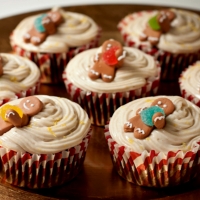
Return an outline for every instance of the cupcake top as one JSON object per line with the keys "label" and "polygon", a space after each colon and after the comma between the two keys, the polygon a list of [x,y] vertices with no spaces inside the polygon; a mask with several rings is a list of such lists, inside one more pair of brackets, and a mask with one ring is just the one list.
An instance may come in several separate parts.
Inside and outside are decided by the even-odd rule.
{"label": "cupcake top", "polygon": [[[20,107],[23,111],[24,115],[29,115],[29,122],[27,123],[21,122],[28,125],[16,128],[18,127],[11,126],[9,130],[4,133],[0,137],[0,143],[3,147],[19,152],[28,152],[34,154],[36,153],[41,154],[56,153],[74,146],[79,144],[89,131],[90,127],[90,121],[85,111],[77,104],[72,102],[65,98],[43,95],[37,95],[15,100],[5,104],[0,107],[0,124],[5,117],[5,113],[9,110],[16,106]],[[38,101],[40,101],[42,105],[36,112],[32,110],[38,106]],[[18,111],[17,111],[19,115],[23,115]],[[24,116],[20,118],[24,120]]]}
{"label": "cupcake top", "polygon": [[179,80],[180,82],[180,86],[185,89],[185,90],[193,95],[199,99],[200,99],[200,60],[193,65],[188,67],[182,74],[182,75]]}
{"label": "cupcake top", "polygon": [[[160,35],[159,42],[155,45],[161,50],[162,50],[174,53],[185,53],[194,52],[200,49],[200,17],[196,14],[188,11],[173,9],[169,9],[174,13],[175,17],[170,23],[170,27],[167,32]],[[120,22],[118,26],[122,33],[123,34],[128,34],[128,40],[133,41],[138,45],[143,44],[148,46],[152,46],[149,41],[141,41],[140,38],[144,33],[144,31],[148,23],[152,20],[154,16],[158,15],[159,11],[156,10],[152,11],[144,11],[136,13],[131,14],[127,16]],[[152,24],[155,25],[155,23]]]}
{"label": "cupcake top", "polygon": [[0,101],[5,98],[14,99],[16,98],[16,93],[26,90],[30,88],[36,84],[39,80],[40,76],[40,72],[38,68],[33,62],[28,60],[28,59],[15,55],[3,53],[1,53],[0,56],[0,66],[1,64],[0,68],[2,69],[2,73],[0,75]]}
{"label": "cupcake top", "polygon": [[[181,97],[175,96],[158,96],[156,97],[148,97],[135,100],[117,109],[113,115],[110,122],[109,126],[109,130],[112,137],[117,143],[126,147],[130,148],[133,152],[141,153],[146,150],[146,151],[155,150],[157,153],[160,152],[166,153],[170,151],[176,151],[181,150],[185,152],[195,147],[200,139],[200,126],[199,122],[200,118],[200,109],[196,106],[190,102],[186,100]],[[136,138],[133,132],[128,132],[124,130],[124,128],[128,121],[135,116],[139,109],[151,107],[153,102],[154,102],[159,98],[166,98],[173,102],[174,107],[175,107],[171,114],[167,113],[165,120],[165,124],[163,128],[154,128],[150,133],[148,137],[141,139]],[[166,102],[162,107],[168,106]],[[158,102],[157,105],[162,104],[162,102]]]}
{"label": "cupcake top", "polygon": [[[65,12],[64,10],[55,8],[51,11],[59,12],[62,17],[61,23],[60,21],[58,25],[56,23],[56,31],[50,26],[50,30],[48,35],[43,35],[45,27],[43,27],[40,23],[44,16],[46,16],[46,13],[28,17],[21,21],[18,26],[14,30],[11,39],[11,43],[15,44],[29,51],[38,52],[52,52],[54,53],[67,52],[70,47],[76,47],[81,46],[86,44],[95,38],[98,34],[99,28],[95,22],[89,17],[85,15],[77,13],[71,12]],[[39,36],[43,40],[44,40],[41,44],[35,45],[30,42],[24,41],[24,38],[31,29],[31,33],[35,36]],[[36,33],[33,29],[34,24],[40,32],[40,34]],[[47,21],[51,20],[48,17]],[[48,26],[46,29],[49,30]]]}
{"label": "cupcake top", "polygon": [[[140,88],[146,84],[148,80],[159,75],[159,69],[156,62],[153,57],[146,54],[139,50],[133,48],[127,47],[123,47],[120,51],[121,53],[118,58],[119,59],[118,66],[111,63],[107,70],[102,72],[96,71],[100,68],[106,68],[108,64],[105,62],[115,62],[115,58],[109,55],[111,54],[110,50],[106,56],[111,58],[111,60],[106,58],[106,61],[97,66],[96,65],[99,56],[97,55],[102,55],[102,46],[100,47],[85,51],[79,54],[70,61],[67,66],[65,70],[68,81],[72,82],[75,86],[80,88],[85,91],[103,93],[108,92],[121,92],[128,91]],[[90,77],[90,73],[99,76],[99,72],[102,76],[94,79]],[[111,74],[112,70],[116,67],[113,77],[106,75]],[[109,79],[102,78],[104,76],[113,80],[106,81]],[[107,40],[110,41],[116,42],[113,40]],[[108,43],[106,41],[104,44]],[[109,41],[108,44],[109,47]]]}

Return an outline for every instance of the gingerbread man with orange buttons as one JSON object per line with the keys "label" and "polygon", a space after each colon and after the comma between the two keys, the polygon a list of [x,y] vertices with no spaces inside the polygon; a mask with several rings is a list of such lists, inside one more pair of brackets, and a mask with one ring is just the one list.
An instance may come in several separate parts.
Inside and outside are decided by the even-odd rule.
{"label": "gingerbread man with orange buttons", "polygon": [[140,40],[143,41],[144,41],[148,40],[152,45],[156,45],[159,41],[160,37],[162,33],[165,33],[169,31],[171,25],[170,25],[172,21],[175,17],[175,13],[173,11],[169,10],[161,10],[158,14],[150,18],[144,30],[140,36]]}
{"label": "gingerbread man with orange buttons", "polygon": [[138,139],[143,139],[149,136],[152,131],[154,128],[161,129],[165,126],[166,120],[165,120],[168,115],[173,113],[175,109],[175,107],[171,100],[167,98],[159,98],[154,101],[153,102],[150,107],[141,109],[142,108],[138,109],[135,116],[127,121],[124,125],[124,131],[127,132],[132,132],[134,133],[134,137]]}
{"label": "gingerbread man with orange buttons", "polygon": [[34,96],[29,96],[31,97],[27,97],[23,98],[19,104],[18,106],[14,105],[6,104],[0,107],[0,135],[1,135],[10,130],[11,128],[16,127],[22,127],[28,125],[30,118],[31,117],[39,113],[43,108],[43,104],[38,98]]}
{"label": "gingerbread man with orange buttons", "polygon": [[100,78],[104,81],[106,82],[110,82],[114,79],[115,75],[115,72],[117,68],[121,67],[123,63],[123,59],[124,59],[126,55],[126,51],[124,51],[122,46],[118,41],[111,39],[106,41],[105,41],[102,46],[102,50],[101,53],[97,54],[94,60],[94,64],[90,69],[88,73],[88,76],[93,80]]}
{"label": "gingerbread man with orange buttons", "polygon": [[35,19],[33,27],[26,33],[25,34],[23,38],[26,43],[28,43],[30,42],[35,45],[38,45],[45,41],[46,37],[55,33],[58,25],[59,25],[63,22],[63,18],[60,12],[58,11],[52,11],[48,13],[40,15],[40,16]]}

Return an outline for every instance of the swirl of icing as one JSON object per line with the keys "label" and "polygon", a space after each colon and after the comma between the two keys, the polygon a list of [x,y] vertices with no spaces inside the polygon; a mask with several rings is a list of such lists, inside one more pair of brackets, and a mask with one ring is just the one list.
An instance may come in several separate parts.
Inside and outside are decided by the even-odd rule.
{"label": "swirl of icing", "polygon": [[[187,11],[174,9],[170,9],[175,13],[176,17],[171,23],[171,29],[166,33],[161,35],[159,43],[157,45],[158,48],[162,50],[174,53],[183,53],[194,52],[200,49],[200,18],[197,14]],[[137,12],[124,18],[123,21],[127,23],[120,23],[120,27],[121,27],[123,32],[128,33],[128,37],[134,41],[137,45],[141,44],[139,37],[142,33],[149,19],[150,18],[158,13],[158,11],[146,12],[148,11],[142,11],[139,16]],[[143,44],[150,46],[150,42],[144,41]]]}
{"label": "swirl of icing", "polygon": [[180,79],[180,87],[185,89],[188,92],[194,96],[196,96],[199,100],[200,98],[200,60],[193,65],[188,67],[183,73],[181,78]]}
{"label": "swirl of icing", "polygon": [[62,52],[67,52],[70,47],[74,47],[81,46],[86,44],[95,38],[98,32],[99,28],[95,22],[89,17],[83,14],[76,13],[72,12],[65,12],[64,10],[60,9],[59,10],[64,18],[64,22],[57,27],[57,31],[54,35],[49,35],[44,42],[37,46],[34,45],[30,43],[25,43],[23,40],[23,36],[29,29],[30,31],[32,24],[33,26],[34,20],[40,15],[37,15],[26,18],[20,22],[13,32],[12,39],[11,43],[12,42],[25,49],[30,51],[39,52],[51,52],[55,53]]}
{"label": "swirl of icing", "polygon": [[15,95],[14,94],[21,91],[28,89],[33,86],[38,82],[40,76],[40,72],[37,66],[32,62],[27,59],[21,57],[16,55],[1,53],[1,55],[3,62],[3,73],[1,77],[0,78],[0,100],[4,95],[6,98],[10,98],[13,99]]}
{"label": "swirl of icing", "polygon": [[94,59],[96,54],[100,51],[101,47],[85,51],[79,54],[69,62],[65,70],[67,75],[67,79],[70,81],[76,86],[84,90],[102,93],[107,92],[119,92],[133,90],[141,87],[146,84],[148,78],[152,77],[156,77],[158,74],[158,69],[154,60],[152,56],[147,55],[139,50],[127,47],[123,47],[126,52],[126,56],[124,59],[122,67],[116,70],[115,78],[112,82],[106,83],[100,79],[92,80],[88,77],[88,72],[90,68],[94,65]]}
{"label": "swirl of icing", "polygon": [[[64,98],[42,95],[37,95],[37,97],[43,102],[44,106],[41,112],[32,117],[31,117],[29,125],[19,128],[14,127],[12,129],[0,136],[0,143],[3,147],[19,152],[25,152],[42,154],[55,153],[69,148],[79,144],[89,131],[90,127],[90,121],[86,113],[79,105],[68,100]],[[18,99],[8,103],[14,105],[18,105],[21,99]]]}
{"label": "swirl of icing", "polygon": [[196,106],[190,102],[186,100],[181,97],[175,96],[162,96],[171,100],[175,104],[175,109],[173,113],[166,117],[166,126],[162,129],[155,129],[151,132],[150,136],[145,139],[141,140],[134,137],[133,133],[123,131],[123,126],[125,122],[129,119],[134,116],[138,108],[148,107],[158,96],[156,97],[148,97],[135,100],[125,105],[118,108],[112,117],[109,126],[109,130],[112,137],[118,144],[123,145],[127,147],[136,152],[141,153],[145,150],[147,151],[154,150],[157,152],[162,152],[166,153],[170,151],[176,151],[181,150],[185,152],[194,148],[198,141],[200,141],[200,126],[199,122],[200,118],[200,109]]}

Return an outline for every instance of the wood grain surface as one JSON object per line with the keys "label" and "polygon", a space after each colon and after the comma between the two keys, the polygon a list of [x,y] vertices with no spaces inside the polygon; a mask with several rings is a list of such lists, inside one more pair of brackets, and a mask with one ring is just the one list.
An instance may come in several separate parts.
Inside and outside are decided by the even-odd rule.
{"label": "wood grain surface", "polygon": [[[93,134],[88,149],[83,168],[76,178],[69,182],[61,186],[49,189],[33,190],[15,187],[6,183],[0,182],[0,199],[15,199],[19,200],[40,199],[88,199],[162,199],[169,200],[174,199],[178,200],[181,199],[190,200],[198,198],[200,195],[200,176],[190,182],[180,186],[160,189],[142,187],[129,183],[121,178],[114,170],[112,164],[105,138],[103,132],[103,127],[93,126]],[[104,40],[112,38],[117,39],[122,42],[122,39],[116,27],[118,22],[126,15],[136,11],[144,10],[160,9],[164,7],[157,6],[141,5],[96,5],[92,6],[87,6],[65,7],[65,10],[82,13],[92,17],[102,28],[102,37],[100,43],[101,44]],[[9,42],[9,35],[18,23],[24,18],[40,12],[31,12],[3,19],[0,20],[0,52],[11,52],[11,48]],[[44,94],[64,97],[68,97],[63,83],[59,85],[41,85],[40,94]],[[167,95],[180,95],[178,83],[177,81],[173,82],[161,82],[158,94]]]}

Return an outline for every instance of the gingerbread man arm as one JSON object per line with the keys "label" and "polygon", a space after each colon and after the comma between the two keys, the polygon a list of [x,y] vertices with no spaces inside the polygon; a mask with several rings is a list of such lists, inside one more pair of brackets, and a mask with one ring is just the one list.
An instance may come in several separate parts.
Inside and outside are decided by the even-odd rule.
{"label": "gingerbread man arm", "polygon": [[153,123],[156,128],[158,129],[162,129],[165,125],[165,116],[163,114],[158,112],[159,113],[155,113],[152,118]]}

